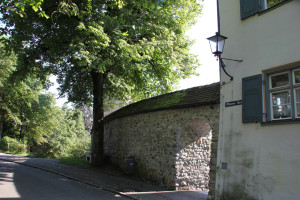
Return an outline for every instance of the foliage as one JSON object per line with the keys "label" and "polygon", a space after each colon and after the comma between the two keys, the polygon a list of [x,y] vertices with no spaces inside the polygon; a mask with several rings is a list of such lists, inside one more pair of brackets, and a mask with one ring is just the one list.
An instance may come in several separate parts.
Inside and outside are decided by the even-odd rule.
{"label": "foliage", "polygon": [[[28,122],[30,122],[34,116],[33,113],[37,114],[37,112],[42,111],[38,109],[38,104],[42,102],[40,98],[54,99],[50,96],[40,94],[41,90],[45,87],[45,83],[40,80],[34,75],[30,75],[25,78],[21,80],[16,79],[14,75],[15,70],[17,63],[16,55],[12,52],[5,49],[4,43],[0,43],[0,70],[1,74],[0,79],[0,123],[3,123],[4,118],[7,122],[9,120],[19,125],[19,127],[23,132],[25,127],[32,132],[34,129],[33,126],[27,126],[33,124]],[[41,130],[39,127],[39,130],[35,130],[40,132]]]}
{"label": "foliage", "polygon": [[268,0],[267,2],[268,8],[269,8],[278,4],[284,1],[282,0]]}
{"label": "foliage", "polygon": [[84,135],[86,136],[80,136],[76,138],[75,137],[75,142],[74,142],[72,147],[70,151],[70,155],[69,156],[73,157],[71,158],[85,159],[85,156],[86,152],[90,152],[91,150],[91,139],[89,135]]}
{"label": "foliage", "polygon": [[[17,14],[21,17],[25,17],[23,16],[26,15],[26,9],[30,8],[35,12],[41,17],[44,17],[48,19],[49,17],[42,8],[42,4],[44,0],[4,0],[4,2],[0,3],[1,7],[5,7],[4,8]],[[70,0],[63,0],[59,1],[59,7],[57,11],[58,12],[63,12],[64,14],[73,15],[77,15],[78,10],[76,4],[72,3],[72,1]]]}
{"label": "foliage", "polygon": [[[4,149],[8,141],[13,144],[10,149],[12,152],[17,153],[24,150],[24,145],[27,141],[29,146],[41,156],[46,157],[55,157],[70,156],[78,158],[84,156],[86,151],[90,151],[90,138],[88,133],[85,128],[82,112],[78,110],[73,110],[66,107],[62,109],[56,106],[54,97],[42,89],[47,88],[46,82],[39,79],[34,74],[30,74],[21,79],[16,76],[16,70],[17,62],[15,54],[5,49],[4,43],[0,43],[0,73],[1,71],[0,81],[0,145],[3,134],[5,139],[2,143]],[[10,139],[7,136],[14,138],[18,138],[18,140]],[[20,140],[22,142],[16,142]]]}
{"label": "foliage", "polygon": [[[113,3],[106,1],[85,1],[81,2],[73,1],[79,8],[79,16],[67,17],[62,13],[54,14],[52,20],[48,20],[38,17],[28,9],[26,17],[21,18],[11,13],[3,13],[3,20],[8,27],[15,27],[8,31],[14,44],[20,44],[19,49],[24,54],[23,63],[25,69],[39,73],[53,69],[58,75],[62,94],[67,94],[70,101],[78,103],[92,103],[93,87],[90,72],[95,71],[106,74],[105,81],[105,98],[116,100],[138,100],[170,91],[180,78],[190,76],[195,70],[195,57],[189,54],[188,50],[191,43],[184,34],[188,27],[195,22],[195,18],[200,12],[200,6],[194,1],[171,0],[173,1],[149,1],[144,2],[124,1],[121,10]],[[48,14],[55,12],[59,6],[56,1],[43,2],[42,6]]]}
{"label": "foliage", "polygon": [[10,153],[17,154],[25,153],[26,145],[21,143],[21,142],[13,138],[7,137],[7,136],[3,138],[1,143],[0,145],[0,149]]}
{"label": "foliage", "polygon": [[5,47],[3,43],[0,43],[0,87],[3,87],[4,81],[5,83],[7,79],[14,69],[15,69],[16,59],[15,55],[11,52],[5,50]]}
{"label": "foliage", "polygon": [[77,166],[82,167],[90,167],[90,165],[84,160],[86,159],[80,158],[67,157],[65,158],[60,158],[58,159],[61,163],[69,165]]}
{"label": "foliage", "polygon": [[2,106],[5,119],[10,122],[14,124],[19,131],[19,137],[24,141],[25,137],[30,140],[31,139],[35,140],[38,143],[43,141],[43,136],[47,134],[51,129],[50,127],[56,125],[53,122],[51,115],[51,106],[53,106],[54,98],[49,94],[40,94],[42,86],[37,79],[29,77],[25,80],[20,82],[16,81],[12,82],[6,82],[2,88],[2,92],[0,105]]}
{"label": "foliage", "polygon": [[90,141],[89,132],[85,131],[83,119],[82,114],[79,110],[72,110],[66,107],[62,109],[58,108],[55,111],[56,114],[53,116],[58,122],[58,126],[54,127],[51,133],[47,135],[44,142],[40,144],[36,144],[32,149],[36,154],[37,156],[41,157],[56,158],[71,157],[76,158],[80,158],[84,157],[86,152],[90,150]]}
{"label": "foliage", "polygon": [[2,7],[4,7],[8,10],[16,13],[20,16],[21,16],[22,18],[25,13],[25,8],[26,6],[30,7],[41,16],[44,17],[48,17],[42,9],[41,6],[43,0],[5,0],[0,3],[1,8]]}
{"label": "foliage", "polygon": [[36,74],[42,81],[50,73],[57,74],[60,85],[61,95],[66,95],[69,101],[73,102],[77,105],[93,105],[93,155],[97,155],[97,162],[104,158],[103,153],[103,101],[118,101],[123,102],[136,101],[173,90],[180,79],[188,77],[194,73],[197,66],[196,56],[190,54],[189,50],[192,43],[185,34],[186,30],[194,23],[201,10],[201,6],[197,0],[162,0],[136,1],[132,0],[114,1],[101,0],[97,1],[83,0],[73,0],[72,5],[77,5],[78,15],[71,15],[64,11],[56,12],[61,9],[59,1],[53,0],[46,0],[40,6],[47,15],[51,15],[51,19],[37,17],[37,14],[25,6],[24,12],[27,14],[22,17],[2,7],[4,28],[2,33],[9,34],[10,45],[18,55],[18,71],[23,74]]}
{"label": "foliage", "polygon": [[5,100],[4,99],[5,84],[7,83],[8,78],[15,69],[16,61],[16,57],[13,53],[6,50],[5,51],[5,47],[3,43],[0,43],[0,112],[2,116],[4,113],[9,111],[7,107],[7,104]]}
{"label": "foliage", "polygon": [[[9,122],[14,124],[11,128],[19,129],[20,130],[19,134],[23,136],[23,140],[25,135],[25,130],[27,126],[30,119],[29,114],[33,103],[38,101],[38,96],[40,91],[43,87],[42,83],[32,75],[27,77],[21,81],[16,79],[13,75],[17,63],[16,59],[16,55],[12,52],[5,49],[4,43],[0,43],[0,69],[1,73],[0,80],[0,138],[2,138],[4,121]],[[18,128],[15,126],[17,124]]]}
{"label": "foliage", "polygon": [[[4,9],[10,10],[16,13],[22,18],[25,14],[26,16],[25,8],[27,7],[31,7],[33,11],[37,12],[40,17],[42,17],[49,18],[49,17],[42,8],[42,4],[44,0],[4,0],[0,5],[0,6],[6,8]],[[71,1],[73,0],[63,0],[59,1],[59,6],[57,12],[61,12],[70,16],[76,16],[78,13],[78,8],[76,4]],[[112,0],[110,1],[114,1],[116,5],[120,8],[124,6],[124,2],[121,0]]]}

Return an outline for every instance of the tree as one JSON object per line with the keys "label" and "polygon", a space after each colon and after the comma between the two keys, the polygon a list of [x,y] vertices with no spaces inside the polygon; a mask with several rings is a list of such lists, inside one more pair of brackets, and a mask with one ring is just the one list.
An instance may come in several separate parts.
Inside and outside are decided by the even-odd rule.
{"label": "tree", "polygon": [[85,155],[85,152],[90,150],[89,147],[90,140],[89,133],[85,131],[83,117],[82,112],[76,109],[72,109],[65,107],[61,108],[57,107],[53,107],[53,112],[52,119],[56,121],[58,125],[51,127],[51,133],[47,134],[43,143],[33,145],[32,149],[37,155],[41,157],[56,158],[70,157],[81,158]]}
{"label": "tree", "polygon": [[4,118],[7,113],[9,113],[9,108],[7,104],[7,100],[6,102],[4,98],[5,96],[5,92],[7,88],[6,86],[7,80],[11,73],[14,71],[15,67],[16,59],[15,55],[11,52],[6,51],[4,48],[5,47],[3,43],[0,43],[0,143],[3,136],[3,128]]}
{"label": "tree", "polygon": [[1,7],[5,7],[5,9],[9,10],[18,14],[22,17],[25,13],[24,11],[26,6],[30,6],[34,11],[39,13],[39,15],[45,17],[49,17],[45,15],[45,11],[44,13],[41,8],[41,3],[42,5],[43,0],[4,0],[1,4],[0,2]]}
{"label": "tree", "polygon": [[[25,9],[29,7],[41,17],[49,18],[49,14],[48,16],[43,10],[41,6],[43,2],[43,0],[4,0],[0,5],[6,9],[17,14],[21,17],[22,17],[26,14]],[[72,1],[70,0],[60,0],[58,4],[58,10],[55,12],[63,12],[64,14],[73,15],[77,15],[78,10],[76,4],[72,3]]]}
{"label": "tree", "polygon": [[[201,10],[201,5],[195,0],[151,0],[145,1],[123,0],[121,6],[114,1],[104,0],[73,0],[78,9],[78,15],[66,15],[62,12],[58,12],[52,15],[51,19],[40,18],[30,9],[24,9],[26,15],[22,18],[18,15],[2,9],[3,21],[6,25],[4,31],[10,35],[10,44],[19,55],[19,71],[38,74],[43,79],[49,72],[58,75],[58,81],[61,85],[60,90],[62,95],[67,95],[68,100],[78,105],[93,105],[92,154],[92,165],[101,165],[104,159],[103,146],[103,134],[104,130],[103,119],[103,113],[104,99],[108,101],[134,101],[171,91],[181,78],[187,77],[193,74],[197,65],[196,58],[188,52],[192,43],[184,33],[194,22]],[[57,10],[59,5],[57,1],[50,0],[42,2],[42,9],[49,15]]]}
{"label": "tree", "polygon": [[46,135],[51,124],[49,119],[51,119],[51,115],[49,115],[50,106],[54,103],[54,98],[49,94],[40,94],[45,85],[32,74],[21,80],[16,79],[14,76],[15,69],[17,64],[16,59],[16,55],[12,52],[5,50],[5,44],[0,43],[0,119],[0,142],[3,135],[3,125],[5,121],[14,124],[11,128],[12,132],[15,132],[16,128],[19,130],[18,135],[24,141],[26,133],[28,139],[35,139],[36,142],[40,142],[45,134]]}
{"label": "tree", "polygon": [[[44,141],[44,136],[51,133],[52,127],[56,126],[53,119],[52,114],[52,108],[54,104],[54,98],[49,94],[41,94],[42,86],[37,79],[33,79],[28,77],[24,81],[18,82],[7,82],[2,89],[1,104],[2,107],[5,108],[2,117],[3,121],[9,122],[11,127],[8,129],[14,129],[14,136],[18,136],[24,143],[26,139],[30,141],[32,140],[36,142],[36,143],[40,143]],[[18,132],[16,133],[16,129]]]}
{"label": "tree", "polygon": [[[83,116],[80,110],[73,110],[66,108],[62,109],[56,106],[54,97],[50,94],[43,91],[44,85],[31,74],[21,80],[17,79],[13,76],[16,65],[16,55],[5,50],[4,45],[0,43],[0,101],[0,144],[3,135],[10,136],[5,138],[12,141],[10,150],[16,149],[24,151],[26,142],[29,148],[33,148],[39,156],[44,156],[54,158],[58,158],[63,156],[82,157],[89,148],[90,137],[87,131],[85,131]],[[2,147],[7,147],[7,145],[2,145]]]}

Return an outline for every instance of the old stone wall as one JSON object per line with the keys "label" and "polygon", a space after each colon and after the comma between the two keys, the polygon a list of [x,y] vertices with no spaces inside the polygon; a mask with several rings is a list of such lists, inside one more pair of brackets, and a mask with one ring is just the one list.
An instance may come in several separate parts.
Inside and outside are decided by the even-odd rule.
{"label": "old stone wall", "polygon": [[129,157],[134,157],[135,163],[135,170],[138,175],[145,179],[170,188],[170,189],[187,190],[201,189],[203,191],[209,191],[209,173],[214,174],[215,172],[210,171],[210,166],[216,163],[210,163],[212,138],[216,136],[218,131],[219,115],[219,104],[194,107],[165,110],[133,115],[108,121],[105,125],[105,153],[110,155],[112,162],[120,166],[121,168],[126,169],[126,159]]}

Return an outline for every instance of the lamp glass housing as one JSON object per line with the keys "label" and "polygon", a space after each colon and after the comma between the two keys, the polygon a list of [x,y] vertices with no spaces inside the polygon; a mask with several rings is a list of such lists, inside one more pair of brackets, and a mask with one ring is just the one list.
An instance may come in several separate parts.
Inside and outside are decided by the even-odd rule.
{"label": "lamp glass housing", "polygon": [[224,47],[225,43],[225,41],[227,38],[227,37],[220,35],[217,31],[216,35],[215,35],[206,39],[210,40],[209,41],[211,50],[213,54],[217,56],[222,54],[223,52]]}

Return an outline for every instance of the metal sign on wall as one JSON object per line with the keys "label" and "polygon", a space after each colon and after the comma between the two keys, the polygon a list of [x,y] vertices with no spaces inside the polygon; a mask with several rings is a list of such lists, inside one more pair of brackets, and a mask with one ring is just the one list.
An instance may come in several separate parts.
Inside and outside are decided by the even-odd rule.
{"label": "metal sign on wall", "polygon": [[242,105],[242,100],[236,100],[238,101],[225,102],[225,107],[229,107],[238,105]]}

